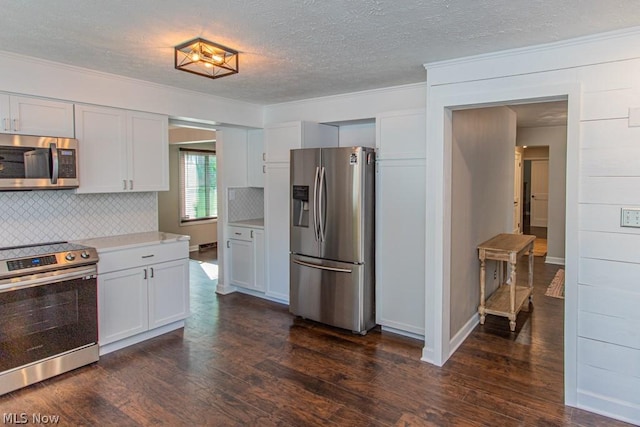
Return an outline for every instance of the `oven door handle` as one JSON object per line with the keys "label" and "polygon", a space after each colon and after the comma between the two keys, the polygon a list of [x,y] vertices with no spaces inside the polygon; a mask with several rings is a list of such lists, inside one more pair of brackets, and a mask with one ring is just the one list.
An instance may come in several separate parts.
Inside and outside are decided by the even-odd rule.
{"label": "oven door handle", "polygon": [[0,280],[0,293],[44,285],[77,279],[81,279],[87,277],[96,276],[97,270],[95,265],[78,267],[67,269],[12,278]]}

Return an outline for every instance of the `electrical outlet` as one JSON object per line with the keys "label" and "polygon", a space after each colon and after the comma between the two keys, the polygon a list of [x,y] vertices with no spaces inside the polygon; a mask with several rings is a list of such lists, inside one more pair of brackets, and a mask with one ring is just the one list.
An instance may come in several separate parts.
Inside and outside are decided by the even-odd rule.
{"label": "electrical outlet", "polygon": [[621,208],[621,227],[633,227],[640,228],[640,209]]}

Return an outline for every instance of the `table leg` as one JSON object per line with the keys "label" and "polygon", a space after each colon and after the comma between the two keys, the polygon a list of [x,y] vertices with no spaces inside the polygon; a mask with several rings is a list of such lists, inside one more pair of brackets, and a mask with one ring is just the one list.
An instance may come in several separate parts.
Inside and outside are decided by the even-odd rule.
{"label": "table leg", "polygon": [[480,317],[480,323],[482,326],[485,322],[485,274],[486,272],[485,259],[481,257],[480,262],[480,305],[478,309]]}
{"label": "table leg", "polygon": [[533,301],[533,267],[534,263],[533,244],[532,245],[529,251],[528,266],[528,285],[530,289],[529,301],[532,303]]}
{"label": "table leg", "polygon": [[515,331],[516,323],[515,319],[516,319],[515,311],[516,311],[515,305],[516,295],[516,279],[517,281],[516,272],[517,258],[515,254],[511,254],[509,263],[510,269],[509,285],[510,287],[509,291],[510,293],[510,314],[509,318],[510,322],[510,329],[512,332]]}

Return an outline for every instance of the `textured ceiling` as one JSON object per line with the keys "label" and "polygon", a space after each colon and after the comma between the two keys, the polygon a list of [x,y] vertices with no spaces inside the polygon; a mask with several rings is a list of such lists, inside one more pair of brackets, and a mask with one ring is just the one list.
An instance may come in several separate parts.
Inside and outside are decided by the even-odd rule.
{"label": "textured ceiling", "polygon": [[[634,0],[367,0],[185,0],[179,1],[157,0],[17,0],[2,2],[2,25],[0,29],[0,49],[40,58],[259,104],[267,104],[425,81],[424,63],[550,42],[640,25],[640,1]],[[173,46],[199,36],[242,52],[239,74],[213,80],[173,69]]]}

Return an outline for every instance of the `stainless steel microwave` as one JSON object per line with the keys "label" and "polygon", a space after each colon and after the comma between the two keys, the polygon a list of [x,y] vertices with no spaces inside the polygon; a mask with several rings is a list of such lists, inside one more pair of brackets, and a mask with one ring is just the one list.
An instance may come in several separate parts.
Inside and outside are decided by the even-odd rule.
{"label": "stainless steel microwave", "polygon": [[78,143],[77,139],[0,134],[0,190],[36,190],[77,188],[79,184],[78,175]]}

